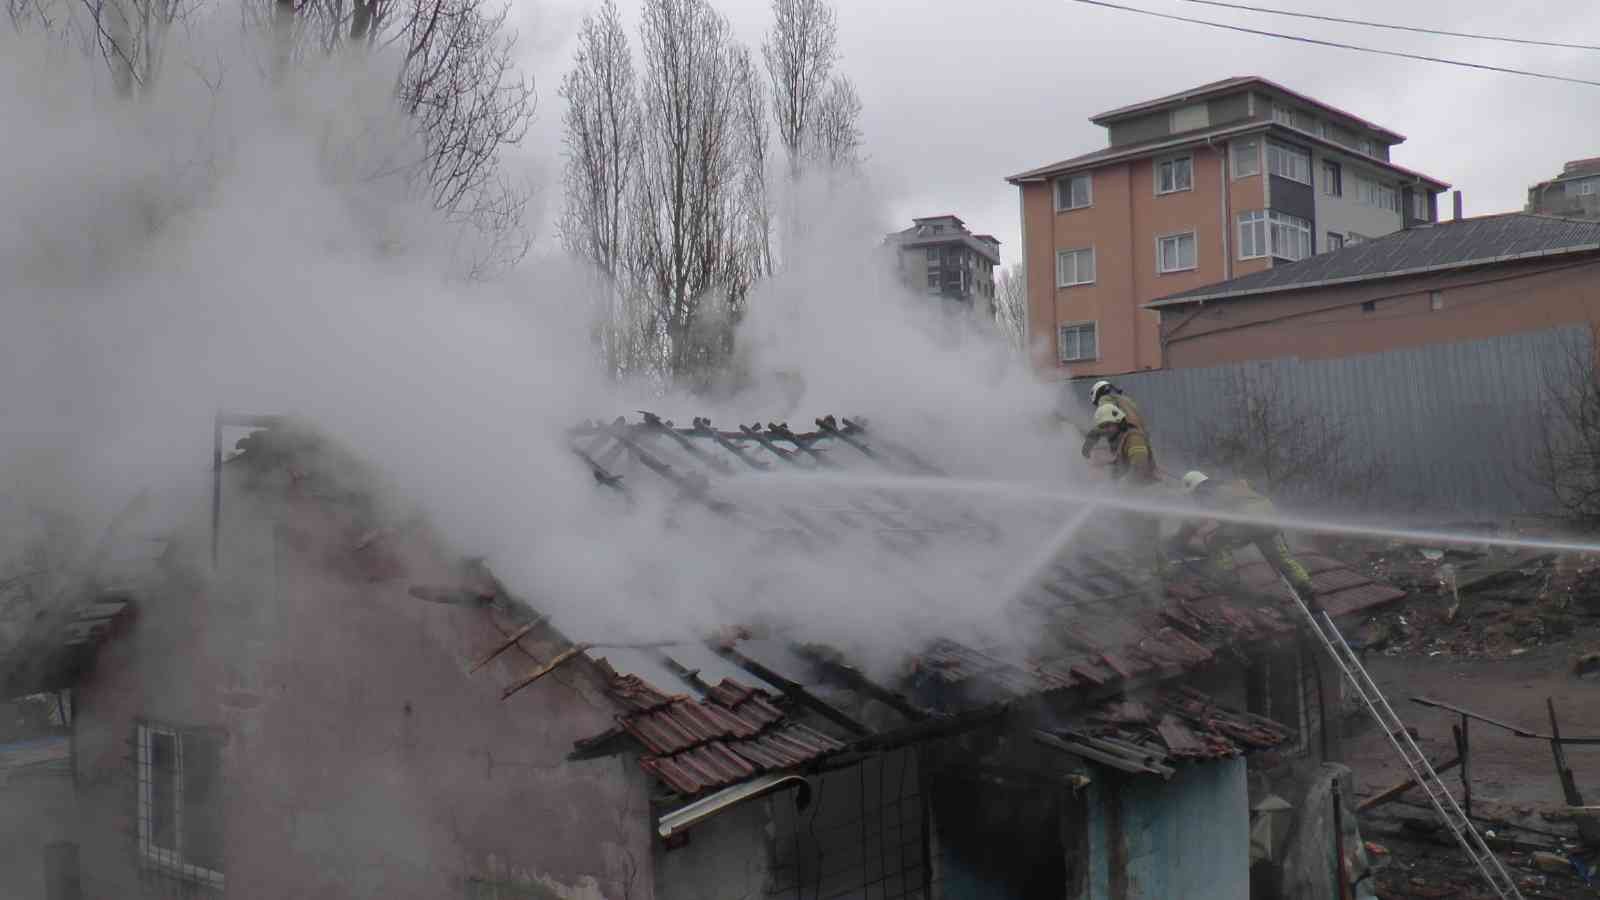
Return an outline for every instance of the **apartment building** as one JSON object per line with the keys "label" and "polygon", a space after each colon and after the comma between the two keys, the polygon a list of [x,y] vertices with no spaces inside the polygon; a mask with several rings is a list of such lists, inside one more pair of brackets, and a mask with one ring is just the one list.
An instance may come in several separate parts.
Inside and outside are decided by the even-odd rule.
{"label": "apartment building", "polygon": [[977,313],[992,319],[995,294],[994,273],[1000,262],[999,249],[1000,241],[990,234],[973,234],[959,217],[951,214],[913,219],[912,227],[886,235],[885,243],[895,249],[897,269],[903,281],[913,289],[969,306]]}
{"label": "apartment building", "polygon": [[1561,174],[1555,178],[1532,185],[1528,190],[1528,201],[1525,209],[1529,213],[1579,219],[1600,220],[1600,158],[1588,158],[1566,162]]}
{"label": "apartment building", "polygon": [[1104,112],[1090,119],[1108,131],[1107,147],[1008,177],[1019,190],[1028,298],[1028,343],[1040,370],[1062,377],[1115,374],[1162,367],[1164,363],[1159,316],[1142,306],[1154,299],[1331,251],[1437,218],[1437,195],[1449,185],[1391,162],[1391,150],[1404,136],[1267,80],[1251,76],[1232,78]]}

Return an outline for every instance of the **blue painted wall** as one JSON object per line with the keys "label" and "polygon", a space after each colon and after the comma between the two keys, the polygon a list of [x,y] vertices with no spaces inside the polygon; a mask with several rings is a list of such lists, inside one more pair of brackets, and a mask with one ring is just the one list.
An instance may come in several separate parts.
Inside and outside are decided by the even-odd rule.
{"label": "blue painted wall", "polygon": [[[1072,900],[1159,900],[1181,897],[1191,900],[1235,900],[1249,896],[1248,827],[1249,820],[1245,760],[1232,759],[1185,766],[1168,782],[1152,777],[1123,778],[1104,772],[1090,785],[1089,848],[1091,859],[1088,893]],[[1126,895],[1114,897],[1110,868],[1120,839],[1126,861]]]}

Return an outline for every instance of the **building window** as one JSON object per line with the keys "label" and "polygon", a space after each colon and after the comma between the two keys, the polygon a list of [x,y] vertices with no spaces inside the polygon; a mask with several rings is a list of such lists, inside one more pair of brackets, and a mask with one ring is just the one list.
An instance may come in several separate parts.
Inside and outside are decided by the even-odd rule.
{"label": "building window", "polygon": [[1245,177],[1257,175],[1260,171],[1260,145],[1259,140],[1253,139],[1237,140],[1231,143],[1233,173],[1234,177]]}
{"label": "building window", "polygon": [[1346,246],[1350,246],[1362,243],[1369,239],[1365,236],[1353,231],[1347,233],[1345,239]]}
{"label": "building window", "polygon": [[137,726],[136,741],[138,840],[142,865],[159,873],[219,889],[223,889],[220,786],[220,741],[214,737],[143,722]]}
{"label": "building window", "polygon": [[1426,192],[1419,190],[1414,190],[1411,196],[1412,204],[1412,216],[1414,220],[1425,221],[1430,220],[1429,209],[1429,198]]}
{"label": "building window", "polygon": [[939,291],[941,283],[940,274],[938,270],[930,270],[927,274],[927,286],[930,291]]}
{"label": "building window", "polygon": [[1266,214],[1262,211],[1241,213],[1238,217],[1238,242],[1240,259],[1264,258],[1268,253],[1266,234]]}
{"label": "building window", "polygon": [[1438,311],[1443,309],[1444,305],[1442,291],[1429,291],[1429,303],[1431,311]]}
{"label": "building window", "polygon": [[940,249],[937,247],[928,247],[926,251],[927,260],[931,263],[936,264],[940,261]]}
{"label": "building window", "polygon": [[1365,138],[1358,140],[1357,148],[1360,153],[1372,157],[1376,157],[1377,155],[1375,142],[1370,139]]}
{"label": "building window", "polygon": [[1157,167],[1157,193],[1161,194],[1192,190],[1192,157],[1184,156],[1160,162]]}
{"label": "building window", "polygon": [[1194,232],[1158,237],[1158,273],[1167,273],[1192,270],[1196,267],[1196,237]]}
{"label": "building window", "polygon": [[1364,177],[1358,177],[1358,202],[1363,204],[1398,213],[1400,209],[1398,192],[1394,187],[1380,183],[1372,179]]}
{"label": "building window", "polygon": [[1092,206],[1092,176],[1087,174],[1083,174],[1056,179],[1056,210],[1062,211]]}
{"label": "building window", "polygon": [[1322,164],[1322,192],[1328,196],[1342,196],[1342,169],[1339,163],[1325,159]]}
{"label": "building window", "polygon": [[1094,322],[1068,324],[1060,326],[1058,340],[1060,362],[1070,362],[1092,360],[1097,358],[1097,327]]}
{"label": "building window", "polygon": [[1310,223],[1304,219],[1275,211],[1269,213],[1271,256],[1292,261],[1303,259],[1312,254],[1312,240]]}
{"label": "building window", "polygon": [[1269,143],[1267,147],[1267,167],[1271,174],[1309,185],[1311,183],[1309,154],[1302,150]]}
{"label": "building window", "polygon": [[1579,194],[1584,196],[1593,195],[1596,191],[1596,182],[1593,180],[1587,180],[1580,183],[1579,188]]}
{"label": "building window", "polygon": [[1095,278],[1095,263],[1093,248],[1084,248],[1057,252],[1057,286],[1064,287],[1094,283]]}
{"label": "building window", "polygon": [[1292,127],[1294,122],[1294,114],[1293,110],[1285,106],[1274,104],[1273,109],[1273,119],[1276,123]]}
{"label": "building window", "polygon": [[1326,247],[1327,251],[1331,252],[1343,249],[1345,242],[1344,237],[1338,233],[1334,232],[1328,232],[1326,238]]}

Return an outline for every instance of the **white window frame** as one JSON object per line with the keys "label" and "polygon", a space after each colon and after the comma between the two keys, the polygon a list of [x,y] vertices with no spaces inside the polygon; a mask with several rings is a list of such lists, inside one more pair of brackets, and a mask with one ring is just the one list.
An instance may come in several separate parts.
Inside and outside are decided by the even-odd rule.
{"label": "white window frame", "polygon": [[[1063,363],[1072,363],[1099,360],[1098,321],[1075,321],[1059,323],[1057,330],[1057,349],[1058,360]],[[1093,335],[1094,343],[1094,351],[1092,355],[1079,355],[1070,357],[1066,356],[1064,336],[1069,330],[1079,332],[1086,329]],[[1081,339],[1079,345],[1081,351]]]}
{"label": "white window frame", "polygon": [[1591,179],[1580,182],[1578,192],[1580,196],[1588,196],[1596,193],[1596,180]]}
{"label": "white window frame", "polygon": [[[1262,169],[1262,142],[1259,135],[1235,140],[1230,143],[1230,163],[1232,167],[1232,177],[1236,179],[1259,176]],[[1246,158],[1252,163],[1249,171],[1243,171],[1239,165],[1241,158]],[[1253,150],[1247,157],[1241,157],[1239,151],[1247,146]]]}
{"label": "white window frame", "polygon": [[[1328,231],[1325,237],[1325,247],[1326,251],[1331,252],[1343,249],[1346,243],[1344,235],[1332,231]],[[1334,246],[1336,242],[1338,246]]]}
{"label": "white window frame", "polygon": [[[1269,211],[1267,215],[1269,252],[1273,257],[1290,261],[1298,261],[1313,255],[1315,251],[1310,222],[1292,215],[1276,211]],[[1297,257],[1286,252],[1281,252],[1279,237],[1280,229],[1291,229],[1301,239],[1297,242],[1303,253]]]}
{"label": "white window frame", "polygon": [[[1240,213],[1236,218],[1236,232],[1238,248],[1238,258],[1242,260],[1266,258],[1269,254],[1269,242],[1266,213],[1262,209]],[[1250,233],[1250,239],[1246,239],[1246,233]]]}
{"label": "white window frame", "polygon": [[[1058,250],[1056,254],[1056,288],[1065,288],[1093,284],[1095,280],[1097,264],[1094,248],[1090,247],[1072,248]],[[1073,277],[1079,280],[1067,281],[1063,279],[1062,268],[1062,259],[1070,254],[1076,259],[1076,254],[1087,253],[1089,261],[1089,275],[1087,279],[1082,279],[1077,262],[1073,263]]]}
{"label": "white window frame", "polygon": [[[184,861],[184,807],[183,732],[169,727],[148,723],[138,723],[136,741],[138,797],[138,838],[140,855],[166,873],[218,889],[225,888],[224,874]],[[176,848],[167,848],[156,845],[153,832],[154,804],[153,738],[157,735],[171,737],[175,751],[173,815]]]}
{"label": "white window frame", "polygon": [[[1311,156],[1309,152],[1282,144],[1268,142],[1266,150],[1266,168],[1269,173],[1289,180],[1308,185],[1312,185],[1311,164]],[[1275,154],[1280,160],[1289,159],[1304,162],[1301,167],[1279,165],[1277,168],[1285,169],[1290,171],[1278,171],[1274,166]],[[1297,168],[1304,174],[1297,178],[1293,170]]]}
{"label": "white window frame", "polygon": [[1429,205],[1428,192],[1418,189],[1414,189],[1412,193],[1412,218],[1421,221],[1429,221]]}
{"label": "white window frame", "polygon": [[[1193,158],[1192,154],[1184,154],[1159,160],[1154,167],[1155,194],[1160,195],[1189,191],[1193,191],[1194,175]],[[1169,166],[1174,166],[1180,162],[1187,163],[1188,181],[1182,186],[1177,186],[1176,168],[1173,169],[1173,187],[1164,190],[1162,186],[1162,170]]]}
{"label": "white window frame", "polygon": [[1274,103],[1272,110],[1272,118],[1275,123],[1289,127],[1293,127],[1294,115],[1294,110],[1290,107]]}
{"label": "white window frame", "polygon": [[[1197,268],[1198,252],[1197,232],[1193,229],[1161,235],[1156,238],[1156,257],[1158,274],[1166,274],[1192,271]],[[1173,241],[1177,242],[1176,255],[1180,264],[1170,268],[1167,267],[1164,252],[1164,245]],[[1183,238],[1188,238],[1191,246],[1191,260],[1187,266],[1181,265],[1181,250]]]}
{"label": "white window frame", "polygon": [[[1093,183],[1092,174],[1087,173],[1072,175],[1067,175],[1056,179],[1054,184],[1055,194],[1056,212],[1062,212],[1093,207]],[[1078,204],[1073,202],[1073,187],[1080,179],[1085,186],[1085,202]],[[1067,205],[1061,205],[1063,184],[1067,193]]]}

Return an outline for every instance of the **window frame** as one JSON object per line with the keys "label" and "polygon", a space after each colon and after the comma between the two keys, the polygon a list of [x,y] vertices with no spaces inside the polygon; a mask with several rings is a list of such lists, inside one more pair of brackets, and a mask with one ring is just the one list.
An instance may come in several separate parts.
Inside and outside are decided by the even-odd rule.
{"label": "window frame", "polygon": [[[171,725],[141,720],[136,722],[135,743],[135,756],[137,799],[137,839],[140,862],[166,875],[220,890],[226,889],[224,873],[185,861],[186,838],[184,823],[185,801],[184,746],[187,730]],[[154,739],[159,734],[172,740],[175,753],[173,776],[174,793],[171,813],[174,823],[174,848],[162,847],[155,842],[154,821],[156,808],[153,750]]]}
{"label": "window frame", "polygon": [[1587,179],[1580,182],[1578,186],[1578,196],[1593,196],[1596,192],[1596,181],[1593,179]]}
{"label": "window frame", "polygon": [[[1172,274],[1193,271],[1197,269],[1198,263],[1198,245],[1197,230],[1192,228],[1187,230],[1158,235],[1156,239],[1156,268],[1158,275]],[[1191,246],[1191,260],[1188,266],[1179,265],[1173,268],[1166,268],[1165,263],[1163,245],[1169,241],[1179,241],[1177,253],[1178,260],[1181,264],[1181,242],[1183,238],[1188,238]]]}
{"label": "window frame", "polygon": [[[1229,161],[1232,170],[1230,174],[1233,180],[1259,176],[1263,170],[1262,147],[1263,142],[1258,134],[1231,141],[1229,147]],[[1238,164],[1240,157],[1238,153],[1240,147],[1251,146],[1255,151],[1249,155],[1255,167],[1249,172],[1240,171]]]}
{"label": "window frame", "polygon": [[1413,189],[1411,197],[1412,201],[1411,217],[1417,221],[1430,221],[1430,205],[1428,192],[1418,189]]}
{"label": "window frame", "polygon": [[[1094,206],[1093,195],[1093,182],[1092,173],[1081,173],[1061,176],[1055,179],[1053,183],[1055,211],[1059,213],[1088,208]],[[1086,201],[1080,204],[1073,204],[1073,190],[1072,185],[1080,179],[1086,186]],[[1062,195],[1061,191],[1063,182],[1066,186],[1068,205],[1061,205]]]}
{"label": "window frame", "polygon": [[[1345,236],[1337,232],[1329,231],[1325,233],[1325,244],[1326,252],[1333,252],[1344,249],[1345,245]],[[1338,246],[1334,246],[1336,242]]]}
{"label": "window frame", "polygon": [[[1180,154],[1157,160],[1154,169],[1154,182],[1155,194],[1159,196],[1190,191],[1194,190],[1194,177],[1193,154]],[[1180,162],[1186,163],[1188,176],[1186,185],[1180,187],[1176,186],[1177,180],[1174,169],[1173,187],[1169,189],[1162,189],[1162,168],[1175,165]]]}
{"label": "window frame", "polygon": [[[1098,335],[1098,323],[1094,320],[1075,321],[1058,323],[1057,328],[1057,354],[1059,363],[1073,363],[1090,362],[1100,359]],[[1085,329],[1092,335],[1094,344],[1092,355],[1082,356],[1066,357],[1064,338],[1066,333],[1070,330],[1081,334]],[[1081,352],[1081,337],[1078,345]]]}
{"label": "window frame", "polygon": [[1322,167],[1322,195],[1343,198],[1343,167],[1338,161],[1325,158],[1321,161]]}
{"label": "window frame", "polygon": [[[1265,210],[1252,210],[1239,213],[1235,218],[1238,260],[1264,259],[1270,256],[1270,240],[1267,230],[1267,216]],[[1252,228],[1260,233],[1258,240],[1245,241],[1246,228]],[[1246,243],[1256,246],[1257,252],[1246,254]]]}
{"label": "window frame", "polygon": [[[1056,250],[1056,289],[1062,289],[1095,284],[1097,272],[1097,262],[1094,246],[1067,248]],[[1064,255],[1086,253],[1090,261],[1090,273],[1088,279],[1066,282],[1062,281],[1062,270],[1061,261]],[[1080,275],[1078,265],[1074,262],[1074,276]]]}
{"label": "window frame", "polygon": [[[1267,210],[1268,254],[1275,259],[1280,259],[1293,262],[1303,260],[1315,254],[1314,234],[1311,222],[1291,214],[1273,210]],[[1303,237],[1303,256],[1289,256],[1279,252],[1280,248],[1277,238],[1277,231],[1279,227],[1294,230],[1295,234]]]}
{"label": "window frame", "polygon": [[[1294,182],[1312,186],[1313,180],[1311,169],[1312,156],[1310,152],[1287,144],[1268,141],[1266,149],[1266,169],[1269,174]],[[1273,170],[1273,150],[1297,159],[1304,159],[1304,178],[1299,178]]]}

